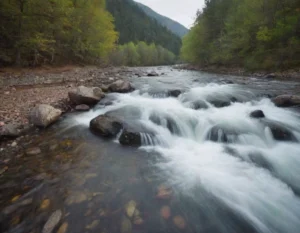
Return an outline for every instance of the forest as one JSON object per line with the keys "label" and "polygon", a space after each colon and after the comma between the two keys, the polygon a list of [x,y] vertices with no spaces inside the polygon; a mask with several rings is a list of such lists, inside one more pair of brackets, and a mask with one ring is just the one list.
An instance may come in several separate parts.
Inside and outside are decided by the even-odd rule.
{"label": "forest", "polygon": [[[1,0],[0,5],[0,66],[29,66],[33,67],[46,64],[61,65],[69,63],[105,65],[116,62],[112,59],[117,53],[121,56],[118,60],[125,65],[132,65],[169,64],[174,61],[175,52],[178,56],[181,45],[181,39],[149,17],[140,9],[129,1],[101,0]],[[147,54],[157,61],[154,62],[143,58],[143,52],[152,50],[152,54]],[[131,51],[131,47],[138,50],[133,53],[127,53],[125,59],[125,51]],[[134,54],[133,58],[128,58],[128,54]],[[137,47],[133,46],[131,42],[138,43]],[[140,54],[137,62],[135,53]],[[138,41],[145,41],[150,46]],[[112,10],[113,16],[108,10]],[[167,60],[162,60],[163,56]],[[158,55],[163,53],[166,55]]]}
{"label": "forest", "polygon": [[299,67],[300,63],[300,0],[234,0],[206,0],[204,9],[198,12],[196,21],[189,34],[183,40],[183,45],[181,51],[181,58],[188,62],[203,66],[215,65],[220,66],[243,67],[249,70],[281,70]]}

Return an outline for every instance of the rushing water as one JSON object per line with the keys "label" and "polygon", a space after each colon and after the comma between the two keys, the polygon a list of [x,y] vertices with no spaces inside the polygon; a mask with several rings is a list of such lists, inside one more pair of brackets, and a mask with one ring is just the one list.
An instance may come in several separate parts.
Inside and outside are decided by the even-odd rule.
{"label": "rushing water", "polygon": [[[136,163],[140,166],[155,173],[151,175],[172,189],[173,198],[162,203],[153,198],[153,189],[144,184],[138,186],[124,185],[131,187],[134,191],[132,195],[138,200],[145,222],[143,227],[120,229],[119,224],[111,220],[98,228],[105,232],[163,232],[254,233],[297,233],[300,228],[300,144],[300,114],[294,110],[278,108],[265,96],[273,91],[293,88],[295,83],[266,82],[254,81],[245,85],[245,79],[234,77],[220,77],[203,73],[172,71],[161,77],[150,78],[144,77],[131,79],[138,90],[128,94],[110,94],[90,112],[68,117],[67,122],[68,128],[72,127],[83,134],[87,133],[90,120],[99,115],[116,110],[129,125],[138,127],[141,131],[143,145],[139,149],[116,147],[118,142],[117,138],[110,142],[91,137],[95,144],[101,144],[101,149],[93,145],[93,149],[103,150],[103,144],[108,152],[95,168],[104,176],[114,176],[116,180],[144,176],[138,173],[131,174],[124,162],[133,160],[128,154],[135,153],[138,160],[144,157],[142,161]],[[162,204],[171,206],[173,216],[180,215],[185,219],[184,227],[175,228],[171,220],[159,219],[159,210]],[[271,129],[274,125],[287,130],[290,134],[288,139],[275,140]],[[78,221],[82,207],[77,207],[80,211],[69,209],[69,213],[77,212],[72,218],[73,229],[71,233],[82,232]],[[182,94],[176,98],[167,96],[167,91],[175,88],[182,89]],[[251,118],[250,113],[256,110],[262,110],[266,116],[262,119]],[[88,188],[97,190],[98,182],[89,183]],[[123,201],[117,201],[115,196],[114,208],[118,209]],[[118,159],[125,168],[117,167]],[[233,84],[227,79],[230,78],[240,84]],[[94,155],[93,160],[96,165],[99,161]],[[58,134],[62,135],[69,129],[64,129]],[[155,213],[158,218],[148,216]],[[214,107],[220,103],[223,107]],[[118,185],[118,190],[122,189],[122,185]],[[105,102],[112,102],[106,107]],[[111,225],[118,225],[115,230]]]}

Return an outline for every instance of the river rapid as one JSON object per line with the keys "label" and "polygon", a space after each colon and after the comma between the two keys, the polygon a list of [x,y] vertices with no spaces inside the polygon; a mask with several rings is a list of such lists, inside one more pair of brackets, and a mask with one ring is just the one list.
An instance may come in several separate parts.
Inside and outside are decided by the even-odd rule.
{"label": "river rapid", "polygon": [[[30,182],[26,185],[36,189],[31,205],[19,204],[15,210],[1,215],[3,232],[42,232],[43,226],[53,211],[59,209],[64,214],[59,223],[68,225],[66,232],[76,233],[89,232],[140,232],[144,232],[255,233],[298,233],[300,228],[300,113],[298,109],[276,107],[269,98],[275,94],[296,93],[299,87],[299,83],[291,81],[264,80],[255,78],[217,75],[200,72],[174,70],[169,67],[155,67],[156,72],[165,74],[158,77],[133,77],[129,79],[136,88],[135,92],[124,94],[111,93],[92,110],[86,113],[68,115],[61,122],[42,134],[38,139],[25,147],[39,146],[43,151],[42,155],[27,157],[23,162],[27,167],[22,171],[25,176],[11,178],[7,175],[6,182],[18,183],[1,197],[10,199],[17,194],[21,196],[20,202],[25,200],[24,179]],[[121,146],[116,138],[112,140],[106,140],[93,135],[88,129],[90,120],[97,116],[116,110],[129,125],[137,128],[141,132],[142,146],[138,148]],[[285,136],[281,138],[271,130],[274,126],[284,129]],[[256,110],[263,111],[265,118],[254,118],[249,115]],[[168,92],[175,89],[182,91],[178,97],[171,97]],[[49,207],[42,209],[45,200],[50,200]],[[20,218],[16,224],[10,224],[16,217]],[[127,212],[133,209],[133,215]]]}

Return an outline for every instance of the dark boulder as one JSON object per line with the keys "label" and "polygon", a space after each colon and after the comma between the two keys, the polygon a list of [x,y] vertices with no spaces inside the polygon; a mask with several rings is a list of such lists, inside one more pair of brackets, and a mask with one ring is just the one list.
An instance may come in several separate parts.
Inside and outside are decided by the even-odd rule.
{"label": "dark boulder", "polygon": [[273,103],[278,107],[289,107],[296,106],[300,105],[300,96],[294,95],[281,95],[272,99]]}
{"label": "dark boulder", "polygon": [[209,101],[212,105],[218,108],[226,107],[230,106],[231,102],[227,101],[217,100],[211,100],[213,101]]}
{"label": "dark boulder", "polygon": [[97,87],[90,87],[80,86],[75,89],[69,92],[68,95],[71,102],[77,105],[84,104],[90,105],[94,105],[96,104],[105,96],[101,89]]}
{"label": "dark boulder", "polygon": [[287,129],[282,126],[275,124],[269,123],[268,126],[270,129],[274,139],[278,141],[287,141],[298,142],[297,138],[294,135],[291,131]]}
{"label": "dark boulder", "polygon": [[147,74],[148,77],[152,77],[159,76],[159,74],[154,71],[151,72]]}
{"label": "dark boulder", "polygon": [[75,108],[76,111],[89,111],[90,109],[91,108],[87,105],[83,104],[79,105],[78,104]]}
{"label": "dark boulder", "polygon": [[226,129],[218,126],[213,126],[208,133],[206,139],[215,142],[226,143],[230,143],[235,141],[238,135],[238,133],[233,130]]}
{"label": "dark boulder", "polygon": [[142,142],[141,135],[139,132],[135,132],[126,130],[124,130],[121,135],[119,139],[120,144],[127,146],[141,146]]}
{"label": "dark boulder", "polygon": [[116,118],[103,115],[101,115],[91,120],[90,125],[90,130],[95,134],[104,137],[114,137],[122,130],[123,126],[121,122],[117,119]]}
{"label": "dark boulder", "polygon": [[276,77],[276,75],[272,73],[270,74],[268,74],[263,77],[265,79],[275,79]]}
{"label": "dark boulder", "polygon": [[168,92],[168,96],[175,97],[177,98],[180,94],[181,96],[182,91],[180,90],[175,90],[177,89],[173,90],[169,90]]}
{"label": "dark boulder", "polygon": [[127,93],[133,91],[134,89],[130,82],[128,81],[118,80],[109,85],[109,91],[113,92],[122,93]]}
{"label": "dark boulder", "polygon": [[252,112],[251,111],[250,116],[252,118],[265,118],[264,112],[261,110],[256,110]]}

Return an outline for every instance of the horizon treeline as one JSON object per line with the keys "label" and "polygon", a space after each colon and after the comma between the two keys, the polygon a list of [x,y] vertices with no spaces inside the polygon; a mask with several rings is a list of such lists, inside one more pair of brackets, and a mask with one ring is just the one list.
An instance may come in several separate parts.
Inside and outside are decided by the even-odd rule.
{"label": "horizon treeline", "polygon": [[135,44],[132,42],[126,44],[118,46],[118,48],[110,55],[110,60],[113,65],[122,66],[146,66],[165,65],[174,64],[176,61],[176,57],[173,53],[159,45],[155,45],[154,43],[148,44],[144,42],[139,42]]}
{"label": "horizon treeline", "polygon": [[299,67],[300,63],[300,0],[270,0],[266,1],[258,0],[206,0],[204,9],[198,12],[196,21],[190,32],[183,40],[183,45],[181,51],[181,58],[185,61],[204,66],[209,65],[240,67],[244,67],[250,70],[279,70]]}
{"label": "horizon treeline", "polygon": [[[0,66],[9,66],[13,65],[22,66],[37,66],[45,64],[52,64],[59,65],[71,63],[105,65],[111,63],[110,58],[119,53],[123,64],[134,64],[143,65],[154,64],[154,62],[144,60],[139,53],[139,62],[134,62],[135,56],[131,62],[129,57],[125,57],[123,52],[128,51],[132,48],[130,41],[139,42],[132,38],[127,38],[129,44],[122,46],[126,42],[118,40],[128,36],[123,32],[118,33],[115,29],[115,22],[113,16],[107,11],[106,0],[0,0]],[[135,32],[136,38],[145,37],[146,42],[150,41],[156,45],[145,46],[144,44],[137,45],[152,54],[148,57],[155,57],[162,53],[166,54],[163,61],[173,61],[173,54],[162,47],[160,39],[152,40],[162,27],[156,30],[156,22],[149,20],[150,28],[154,26],[153,32],[147,32],[149,36],[145,35],[141,32]],[[165,39],[165,45],[169,41],[169,45],[172,45],[171,37],[174,36],[168,32],[162,35]],[[176,49],[180,50],[180,45]],[[119,4],[123,4],[122,0]]]}

